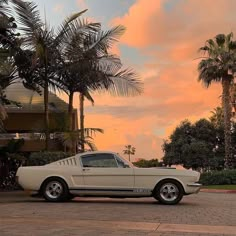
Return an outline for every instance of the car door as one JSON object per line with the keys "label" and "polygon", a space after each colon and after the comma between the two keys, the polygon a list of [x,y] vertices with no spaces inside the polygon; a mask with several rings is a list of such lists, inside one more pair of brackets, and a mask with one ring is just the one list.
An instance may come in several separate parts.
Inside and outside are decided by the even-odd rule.
{"label": "car door", "polygon": [[81,161],[84,183],[85,189],[93,189],[98,191],[101,190],[121,190],[128,191],[134,188],[134,173],[133,168],[126,168],[128,167],[117,162],[117,158],[114,154],[110,153],[98,153],[94,154],[86,154],[81,156]]}

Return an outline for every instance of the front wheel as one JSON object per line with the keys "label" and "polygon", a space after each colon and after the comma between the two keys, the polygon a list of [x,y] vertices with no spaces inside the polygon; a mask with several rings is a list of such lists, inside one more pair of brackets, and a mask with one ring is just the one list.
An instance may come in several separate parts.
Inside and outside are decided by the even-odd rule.
{"label": "front wheel", "polygon": [[176,204],[180,202],[184,194],[184,191],[182,185],[178,182],[174,180],[167,180],[163,181],[159,184],[154,192],[154,198],[156,198],[160,203],[168,205],[172,205]]}
{"label": "front wheel", "polygon": [[42,188],[42,192],[44,197],[47,201],[53,202],[57,202],[66,201],[68,198],[68,188],[65,182],[62,180],[58,178],[51,178],[45,182]]}

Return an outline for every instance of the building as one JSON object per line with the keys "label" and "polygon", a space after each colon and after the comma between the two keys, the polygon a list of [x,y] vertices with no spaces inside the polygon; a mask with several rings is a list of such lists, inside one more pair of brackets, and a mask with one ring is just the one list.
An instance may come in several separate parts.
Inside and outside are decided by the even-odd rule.
{"label": "building", "polygon": [[[20,103],[20,107],[16,105],[10,105],[6,106],[6,110],[8,116],[6,120],[4,120],[4,127],[7,133],[0,133],[0,146],[4,146],[8,143],[10,139],[19,139],[23,138],[25,142],[21,150],[25,152],[40,151],[45,149],[44,119],[44,107],[43,96],[41,96],[37,93],[33,91],[26,89],[21,83],[17,83],[8,87],[6,94],[8,99]],[[66,130],[66,125],[68,121],[68,104],[51,92],[49,95],[49,113],[50,127],[49,125],[50,133],[49,150],[54,151],[59,150],[63,150],[63,145],[62,140],[58,140],[58,134]],[[78,130],[78,122],[77,111],[75,108],[73,111],[73,128]]]}

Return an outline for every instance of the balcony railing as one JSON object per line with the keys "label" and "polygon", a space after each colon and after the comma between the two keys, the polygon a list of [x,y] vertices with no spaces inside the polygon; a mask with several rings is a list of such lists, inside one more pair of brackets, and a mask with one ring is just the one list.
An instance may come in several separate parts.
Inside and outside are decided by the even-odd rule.
{"label": "balcony railing", "polygon": [[[0,133],[0,140],[5,140],[16,139],[33,140],[45,140],[46,138],[45,133]],[[49,137],[51,138],[49,139],[56,139],[61,137],[62,133],[50,133]]]}

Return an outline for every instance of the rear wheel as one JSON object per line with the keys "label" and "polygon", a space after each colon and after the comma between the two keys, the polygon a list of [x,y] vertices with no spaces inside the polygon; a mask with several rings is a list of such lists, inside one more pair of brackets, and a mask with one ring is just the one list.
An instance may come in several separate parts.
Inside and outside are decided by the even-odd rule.
{"label": "rear wheel", "polygon": [[68,199],[69,195],[68,188],[65,182],[59,178],[51,178],[47,180],[46,181],[43,185],[42,190],[43,195],[46,200],[52,202],[58,202],[65,201]]}
{"label": "rear wheel", "polygon": [[176,204],[180,202],[184,194],[184,191],[182,185],[178,182],[174,180],[164,180],[159,184],[154,192],[154,198],[156,198],[160,203],[168,205],[172,205]]}

